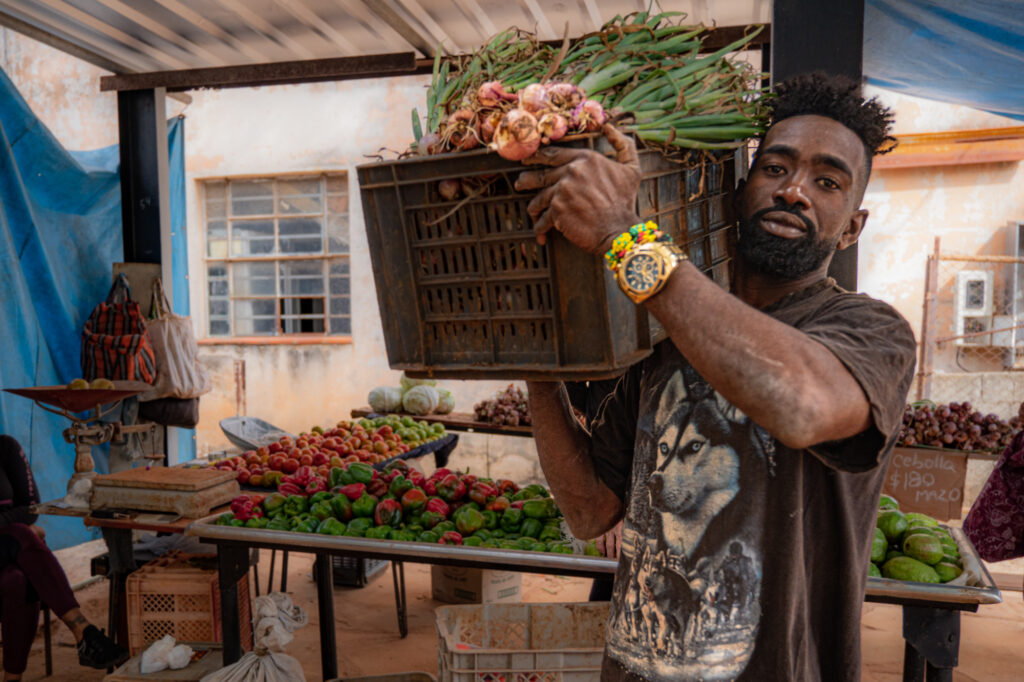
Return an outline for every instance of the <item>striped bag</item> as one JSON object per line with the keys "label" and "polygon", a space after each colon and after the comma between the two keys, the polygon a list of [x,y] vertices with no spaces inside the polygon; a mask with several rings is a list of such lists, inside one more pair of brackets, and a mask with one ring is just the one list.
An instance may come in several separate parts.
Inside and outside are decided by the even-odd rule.
{"label": "striped bag", "polygon": [[106,300],[95,307],[84,325],[81,362],[84,379],[90,380],[101,377],[113,380],[139,381],[152,384],[156,377],[156,366],[154,352],[139,304],[131,300],[131,293],[126,277],[121,273],[115,281]]}

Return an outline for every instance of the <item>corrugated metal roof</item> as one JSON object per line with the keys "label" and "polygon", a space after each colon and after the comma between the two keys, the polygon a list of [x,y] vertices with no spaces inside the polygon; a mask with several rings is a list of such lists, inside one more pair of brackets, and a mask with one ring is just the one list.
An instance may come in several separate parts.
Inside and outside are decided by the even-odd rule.
{"label": "corrugated metal roof", "polygon": [[[560,39],[567,29],[571,37],[592,31],[615,16],[648,9],[649,0],[73,0],[0,0],[0,23],[30,35],[117,73],[137,73],[395,53],[414,51],[420,56],[432,56],[439,43],[447,53],[469,52],[498,31],[515,26],[536,32],[542,40]],[[721,26],[769,22],[771,11],[771,0],[665,0],[661,9],[686,12],[690,22]]]}

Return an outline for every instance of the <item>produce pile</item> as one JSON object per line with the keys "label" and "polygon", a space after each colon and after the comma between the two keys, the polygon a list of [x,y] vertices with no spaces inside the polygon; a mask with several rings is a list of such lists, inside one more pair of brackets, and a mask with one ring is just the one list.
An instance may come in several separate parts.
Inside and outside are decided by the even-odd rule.
{"label": "produce pile", "polygon": [[924,514],[899,511],[899,502],[887,495],[881,495],[869,567],[869,576],[882,577],[899,580],[930,583],[945,583],[955,579],[961,575],[963,568],[957,544],[948,531],[940,526],[934,518]]}
{"label": "produce pile", "polygon": [[[561,49],[540,43],[534,35],[514,28],[500,33],[473,55],[442,59],[438,50],[427,96],[426,134],[415,109],[412,113],[416,152],[426,155],[488,146],[506,159],[520,160],[534,154],[540,146],[574,134],[599,131],[605,122],[614,120],[644,143],[664,150],[733,148],[762,131],[765,117],[759,71],[729,56],[746,46],[763,27],[712,53],[699,54],[706,28],[682,24],[683,12],[637,13],[609,21],[601,30],[571,42],[565,40]],[[450,182],[449,194],[458,191],[458,181]]]}
{"label": "produce pile", "polygon": [[83,378],[76,378],[67,384],[66,388],[70,390],[84,390],[88,389],[97,390],[115,390],[115,385],[111,380],[101,377],[95,379],[91,382]]}
{"label": "produce pile", "polygon": [[967,451],[983,451],[1001,453],[1010,443],[1022,426],[1021,417],[1013,417],[1006,421],[993,414],[984,415],[974,409],[969,402],[952,402],[948,404],[938,404],[925,400],[906,405],[897,445],[905,446],[923,445]]}
{"label": "produce pile", "polygon": [[454,410],[455,404],[454,398],[449,390],[437,386],[437,381],[433,379],[411,379],[402,372],[399,387],[380,386],[373,389],[368,396],[369,405],[374,412],[384,414],[402,411],[411,414],[421,416],[432,414],[449,414]]}
{"label": "produce pile", "polygon": [[373,419],[362,419],[357,422],[342,420],[332,429],[326,431],[315,425],[309,433],[302,433],[294,440],[288,435],[266,446],[218,461],[211,466],[218,469],[237,471],[237,481],[244,485],[273,488],[285,482],[296,482],[291,477],[299,475],[303,481],[298,484],[303,487],[313,478],[328,479],[331,467],[340,467],[347,462],[363,462],[371,465],[389,460],[424,444],[447,436],[444,425],[394,415]]}
{"label": "produce pile", "polygon": [[[283,487],[271,495],[240,495],[231,502],[231,510],[218,517],[216,524],[241,527],[416,542],[574,554],[574,547],[563,535],[561,513],[547,489],[537,484],[520,487],[508,480],[493,480],[442,468],[427,477],[404,461],[390,463],[382,473],[364,463],[354,462],[330,469],[328,490],[306,491]],[[589,543],[583,553],[598,555],[595,544]]]}
{"label": "produce pile", "polygon": [[526,394],[517,386],[510,384],[507,388],[495,394],[493,398],[479,402],[474,407],[474,413],[476,420],[499,425],[518,426],[531,424],[527,398]]}

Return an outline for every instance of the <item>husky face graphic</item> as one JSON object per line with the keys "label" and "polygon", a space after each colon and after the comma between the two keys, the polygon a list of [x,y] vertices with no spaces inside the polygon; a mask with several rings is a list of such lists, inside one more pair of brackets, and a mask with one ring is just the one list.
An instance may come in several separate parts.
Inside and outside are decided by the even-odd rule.
{"label": "husky face graphic", "polygon": [[689,556],[713,519],[738,494],[740,459],[732,444],[733,424],[721,411],[713,398],[689,404],[681,374],[676,374],[669,381],[661,398],[655,424],[657,443],[657,466],[648,479],[647,489],[652,508],[660,513],[663,537],[670,547]]}

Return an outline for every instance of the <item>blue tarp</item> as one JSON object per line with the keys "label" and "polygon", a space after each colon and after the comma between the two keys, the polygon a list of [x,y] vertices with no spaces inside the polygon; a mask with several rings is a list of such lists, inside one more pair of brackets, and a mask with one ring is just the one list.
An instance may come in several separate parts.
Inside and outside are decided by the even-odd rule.
{"label": "blue tarp", "polygon": [[[63,384],[80,375],[80,335],[83,323],[94,306],[106,296],[111,282],[112,263],[123,260],[118,147],[86,152],[67,152],[32,112],[6,75],[0,70],[0,388]],[[60,435],[69,422],[39,408],[27,399],[0,392],[0,432],[18,438],[29,456],[43,501],[62,496],[73,469],[73,449]],[[188,314],[184,179],[183,122],[177,118],[169,124],[170,210],[173,234],[174,308],[180,314]],[[40,521],[48,533],[48,545],[57,550],[95,537],[79,520],[44,516]],[[194,442],[189,431],[182,431],[179,439],[183,445],[182,460],[194,457]],[[107,461],[97,448],[97,469],[104,472]]]}
{"label": "blue tarp", "polygon": [[864,73],[872,84],[916,96],[968,106],[1024,121],[1024,88],[1021,84],[1024,73],[1024,4],[1019,0],[867,0],[865,10]]}

